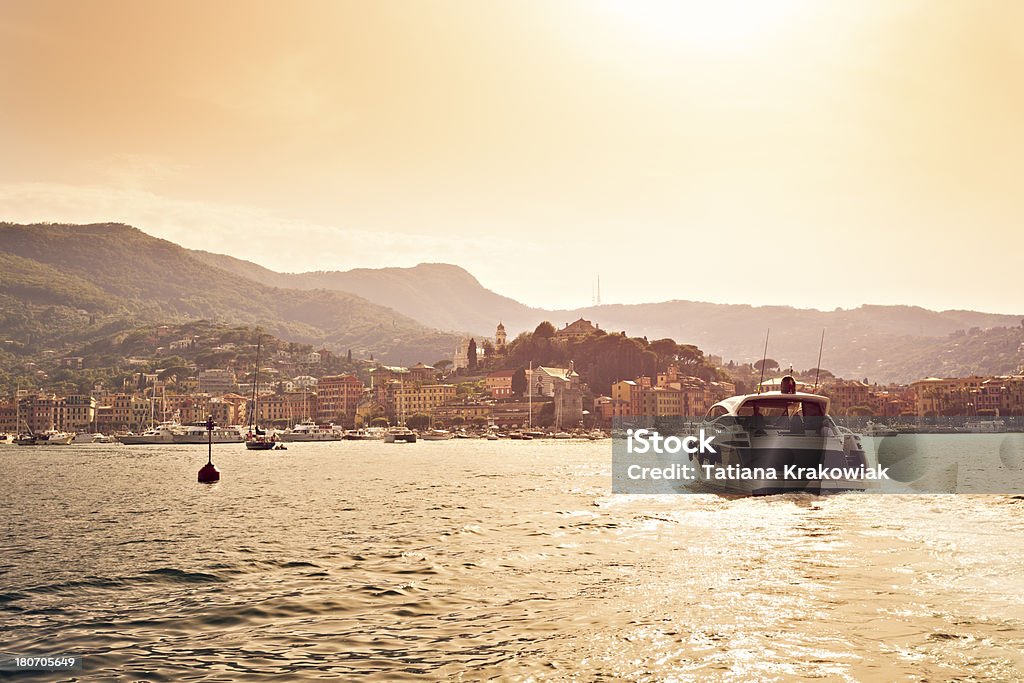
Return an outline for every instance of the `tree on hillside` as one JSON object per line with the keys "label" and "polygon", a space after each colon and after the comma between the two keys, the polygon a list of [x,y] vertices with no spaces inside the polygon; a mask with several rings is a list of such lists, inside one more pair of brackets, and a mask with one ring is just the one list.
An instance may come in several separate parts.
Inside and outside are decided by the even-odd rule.
{"label": "tree on hillside", "polygon": [[542,321],[535,329],[532,335],[536,338],[549,339],[554,336],[556,331],[554,325],[548,321]]}
{"label": "tree on hillside", "polygon": [[470,370],[475,370],[477,367],[477,346],[474,338],[471,338],[469,342],[467,353],[468,361],[468,366]]}
{"label": "tree on hillside", "polygon": [[526,369],[522,367],[515,370],[511,378],[511,387],[513,394],[520,396],[524,395],[527,389]]}
{"label": "tree on hillside", "polygon": [[406,420],[406,426],[412,429],[417,430],[425,428],[430,424],[430,416],[424,413],[415,413]]}
{"label": "tree on hillside", "polygon": [[753,365],[754,369],[760,372],[763,364],[765,372],[771,372],[778,371],[780,367],[777,361],[770,358],[759,360]]}
{"label": "tree on hillside", "polygon": [[834,374],[828,370],[823,368],[811,368],[802,373],[804,377],[811,378],[818,376],[819,380],[836,378]]}
{"label": "tree on hillside", "polygon": [[443,373],[452,365],[452,361],[448,359],[441,359],[436,361],[432,364],[434,368]]}

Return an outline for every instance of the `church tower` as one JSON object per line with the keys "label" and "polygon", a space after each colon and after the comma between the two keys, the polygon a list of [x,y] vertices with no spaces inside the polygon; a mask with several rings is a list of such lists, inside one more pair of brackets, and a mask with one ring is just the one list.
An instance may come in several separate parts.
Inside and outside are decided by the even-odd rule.
{"label": "church tower", "polygon": [[505,329],[502,323],[500,321],[496,328],[495,341],[495,349],[497,353],[504,353],[506,349],[507,337]]}

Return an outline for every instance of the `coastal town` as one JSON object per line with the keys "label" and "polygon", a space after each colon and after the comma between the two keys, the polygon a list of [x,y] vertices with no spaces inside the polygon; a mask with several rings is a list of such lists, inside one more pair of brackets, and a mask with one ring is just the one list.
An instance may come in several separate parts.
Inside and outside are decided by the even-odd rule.
{"label": "coastal town", "polygon": [[[670,352],[646,374],[615,378],[604,386],[592,386],[572,358],[564,365],[521,363],[509,353],[510,343],[503,325],[499,323],[490,339],[463,338],[449,360],[400,366],[365,360],[340,359],[349,372],[335,372],[340,360],[329,350],[289,346],[273,349],[257,369],[241,360],[251,344],[224,341],[216,335],[172,338],[175,329],[164,325],[152,333],[153,357],[186,352],[206,360],[174,368],[154,367],[148,358],[125,358],[125,365],[139,367],[115,387],[98,383],[88,392],[60,392],[45,385],[20,388],[0,405],[0,433],[16,434],[24,432],[137,433],[158,423],[199,424],[211,416],[217,425],[259,425],[284,431],[304,422],[346,429],[408,425],[415,429],[535,429],[564,432],[609,428],[615,418],[703,416],[715,402],[744,391],[772,390],[783,373],[794,375],[803,388],[830,397],[834,416],[867,416],[892,420],[948,416],[1008,417],[1024,415],[1024,371],[1005,376],[929,377],[907,384],[872,384],[865,380],[837,378],[826,370],[782,368],[769,359],[753,364],[739,364],[696,352],[698,364]],[[608,334],[583,318],[557,329],[546,322],[549,348],[579,350],[583,342]],[[89,361],[82,357],[62,357],[59,366],[79,370]]]}

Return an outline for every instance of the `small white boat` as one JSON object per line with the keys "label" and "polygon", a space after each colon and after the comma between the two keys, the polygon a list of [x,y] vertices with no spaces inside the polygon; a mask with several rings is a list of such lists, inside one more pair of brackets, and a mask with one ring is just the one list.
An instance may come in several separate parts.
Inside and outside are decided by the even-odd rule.
{"label": "small white boat", "polygon": [[116,436],[116,440],[126,445],[138,445],[169,444],[174,443],[174,430],[181,426],[175,422],[163,422],[144,431],[140,434],[125,434]]}
{"label": "small white boat", "polygon": [[384,443],[414,443],[418,440],[415,432],[403,426],[397,426],[389,429],[385,432],[384,439]]}
{"label": "small white boat", "polygon": [[891,428],[884,424],[868,421],[862,433],[864,436],[879,437],[896,436],[900,433],[896,430]]}
{"label": "small white boat", "polygon": [[278,440],[286,442],[307,442],[330,441],[340,441],[343,437],[343,432],[332,424],[321,426],[312,420],[303,420],[292,428],[278,434]]}
{"label": "small white boat", "polygon": [[48,431],[25,435],[18,438],[15,442],[17,445],[28,446],[58,446],[69,445],[72,441],[75,435],[74,433],[68,433],[55,430],[48,430]]}
{"label": "small white boat", "polygon": [[573,439],[573,435],[570,433],[562,431],[554,433],[553,438],[558,439]]}
{"label": "small white boat", "polygon": [[7,433],[0,433],[0,445],[10,445],[14,444],[16,439],[15,435]]}
{"label": "small white boat", "polygon": [[[180,426],[173,430],[173,443],[180,444],[205,444],[210,442],[211,435],[204,421]],[[216,426],[212,431],[212,443],[218,444],[223,443],[241,443],[244,439],[241,428],[237,426]]]}
{"label": "small white boat", "polygon": [[488,432],[485,437],[485,439],[491,441],[495,440],[499,440],[499,436],[496,434],[492,432]]}
{"label": "small white boat", "polygon": [[343,435],[344,440],[382,440],[386,434],[386,429],[382,427],[368,427],[366,428],[354,429],[346,430]]}
{"label": "small white boat", "polygon": [[76,444],[102,444],[117,443],[117,439],[115,437],[97,432],[95,433],[83,432],[76,435],[71,443]]}
{"label": "small white boat", "polygon": [[438,430],[430,430],[419,437],[426,441],[434,441],[449,440],[455,437],[451,432],[444,430]]}
{"label": "small white boat", "polygon": [[964,426],[965,431],[971,433],[1001,433],[1006,431],[1006,424],[1004,420],[979,420],[966,422]]}

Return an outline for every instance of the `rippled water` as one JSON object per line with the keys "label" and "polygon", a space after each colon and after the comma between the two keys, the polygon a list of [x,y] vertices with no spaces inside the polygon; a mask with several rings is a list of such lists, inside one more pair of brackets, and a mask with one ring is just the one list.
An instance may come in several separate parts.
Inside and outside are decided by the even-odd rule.
{"label": "rippled water", "polygon": [[239,444],[214,447],[223,482],[211,487],[194,483],[205,449],[185,446],[87,446],[58,449],[0,448],[0,651],[27,654],[69,653],[86,657],[81,673],[39,674],[39,680],[247,681],[275,673],[290,681],[322,678],[701,681],[791,680],[1024,681],[1024,500],[1009,496],[865,496],[728,498],[715,495],[611,496],[609,443],[447,441],[392,445],[379,443],[291,444],[287,452],[248,453]]}

